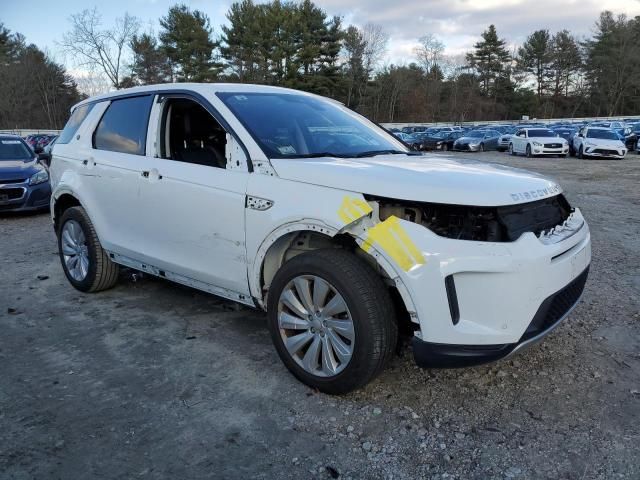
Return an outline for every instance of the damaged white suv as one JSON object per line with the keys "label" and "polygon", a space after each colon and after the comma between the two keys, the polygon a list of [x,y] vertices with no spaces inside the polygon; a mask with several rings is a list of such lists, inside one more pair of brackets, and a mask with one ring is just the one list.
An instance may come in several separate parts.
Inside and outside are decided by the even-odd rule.
{"label": "damaged white suv", "polygon": [[91,98],[77,105],[54,150],[51,171],[53,190],[51,210],[64,272],[74,288],[91,293],[114,286],[121,264],[267,311],[270,332],[281,359],[299,380],[328,393],[342,393],[364,385],[380,372],[393,353],[403,326],[413,334],[414,360],[423,367],[452,367],[479,364],[509,356],[550,332],[577,303],[584,287],[590,262],[590,232],[578,208],[571,208],[557,183],[532,173],[445,156],[416,156],[386,131],[334,101],[306,93],[273,87],[234,84],[175,84],[133,88]]}

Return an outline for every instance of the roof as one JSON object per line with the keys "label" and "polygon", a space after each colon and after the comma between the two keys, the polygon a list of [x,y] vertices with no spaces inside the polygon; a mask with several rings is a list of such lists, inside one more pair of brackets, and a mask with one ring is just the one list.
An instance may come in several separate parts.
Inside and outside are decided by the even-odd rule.
{"label": "roof", "polygon": [[166,83],[164,84],[159,84],[140,86],[118,90],[88,98],[78,103],[72,107],[72,110],[81,105],[108,100],[115,97],[138,94],[151,93],[160,90],[178,90],[176,91],[190,90],[202,94],[208,94],[222,92],[255,93],[285,93],[305,95],[317,97],[317,95],[297,90],[281,87],[251,84],[235,83]]}

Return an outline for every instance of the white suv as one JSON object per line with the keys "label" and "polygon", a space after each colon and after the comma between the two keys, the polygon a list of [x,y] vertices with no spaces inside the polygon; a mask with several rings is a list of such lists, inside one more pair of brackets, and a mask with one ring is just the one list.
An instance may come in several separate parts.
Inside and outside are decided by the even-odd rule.
{"label": "white suv", "polygon": [[573,148],[578,157],[582,159],[592,157],[605,158],[624,159],[628,149],[615,131],[604,127],[596,127],[586,126],[579,130],[576,136],[573,137]]}
{"label": "white suv", "polygon": [[334,101],[307,93],[272,87],[235,84],[174,84],[134,88],[88,99],[75,106],[71,118],[57,142],[51,169],[53,191],[51,208],[63,269],[73,287],[91,293],[114,286],[120,264],[265,310],[272,338],[285,365],[303,382],[328,393],[344,393],[365,384],[381,371],[396,349],[399,330],[412,332],[414,358],[423,367],[474,365],[506,357],[545,336],[574,308],[583,290],[590,262],[590,232],[578,208],[571,208],[557,183],[532,173],[453,158],[417,156],[386,131]]}

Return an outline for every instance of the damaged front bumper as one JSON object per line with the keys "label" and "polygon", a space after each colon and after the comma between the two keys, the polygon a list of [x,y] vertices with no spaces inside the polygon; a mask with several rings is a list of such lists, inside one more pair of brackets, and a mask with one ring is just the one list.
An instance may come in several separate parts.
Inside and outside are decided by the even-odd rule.
{"label": "damaged front bumper", "polygon": [[399,220],[400,225],[415,246],[423,260],[400,270],[396,284],[400,284],[411,300],[410,318],[419,326],[414,339],[414,355],[418,365],[429,367],[439,366],[446,367],[473,365],[495,360],[514,353],[535,342],[554,329],[576,304],[583,290],[591,258],[590,230],[577,208],[563,225],[538,236],[527,232],[514,242],[485,242],[444,238],[415,223]]}

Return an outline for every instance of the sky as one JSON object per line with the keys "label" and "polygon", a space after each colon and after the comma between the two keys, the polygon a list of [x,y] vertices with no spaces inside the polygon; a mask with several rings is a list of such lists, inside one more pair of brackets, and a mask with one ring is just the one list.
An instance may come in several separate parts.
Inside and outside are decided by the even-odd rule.
{"label": "sky", "polygon": [[[390,37],[385,63],[406,64],[414,60],[413,51],[419,37],[428,33],[435,35],[444,43],[448,54],[460,54],[469,50],[489,24],[495,24],[499,35],[511,45],[519,45],[533,30],[545,28],[553,32],[566,28],[580,37],[589,36],[600,12],[605,9],[631,16],[640,15],[640,0],[315,0],[328,14],[342,16],[345,24],[364,25],[367,21],[381,25]],[[108,0],[95,4],[89,0],[0,0],[3,5],[0,21],[12,31],[24,34],[28,41],[47,51],[58,61],[73,70],[73,59],[66,58],[57,44],[69,27],[68,16],[95,5],[102,14],[105,24],[110,24],[125,11],[140,18],[144,30],[159,31],[158,19],[175,3],[185,3],[193,9],[198,9],[209,15],[215,34],[219,33],[231,0],[196,0],[179,2],[175,0]]]}

